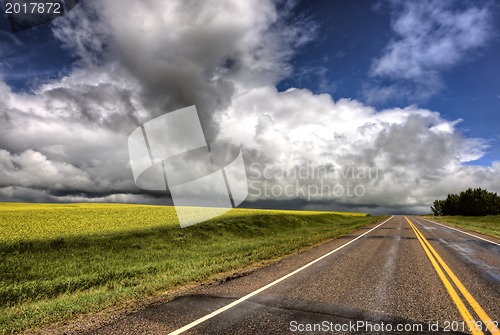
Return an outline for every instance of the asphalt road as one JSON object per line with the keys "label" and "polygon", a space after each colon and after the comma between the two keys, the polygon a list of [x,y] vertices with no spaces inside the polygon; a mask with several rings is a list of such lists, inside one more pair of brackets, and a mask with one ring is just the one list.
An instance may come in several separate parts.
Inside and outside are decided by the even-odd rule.
{"label": "asphalt road", "polygon": [[[495,332],[491,322],[500,322],[500,241],[482,236],[491,242],[415,217],[395,216],[384,223],[369,226],[349,235],[291,257],[242,277],[221,284],[201,286],[169,302],[146,308],[87,333],[92,334],[337,334],[453,334],[472,333],[477,334]],[[471,331],[471,322],[477,322],[477,328]]]}

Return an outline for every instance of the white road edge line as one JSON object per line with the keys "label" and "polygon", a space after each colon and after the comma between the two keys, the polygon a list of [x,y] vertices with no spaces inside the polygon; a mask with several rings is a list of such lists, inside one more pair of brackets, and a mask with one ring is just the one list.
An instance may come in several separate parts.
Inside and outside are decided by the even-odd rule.
{"label": "white road edge line", "polygon": [[426,221],[451,229],[462,233],[476,238],[493,244],[500,246],[500,243],[497,243],[492,241],[475,235],[464,231],[456,228],[439,223],[434,221],[423,218],[419,218]]}
{"label": "white road edge line", "polygon": [[169,333],[168,335],[177,335],[182,333],[194,327],[239,304],[258,294],[271,287],[288,278],[305,269],[315,263],[329,256],[366,235],[392,219],[394,216],[393,214],[390,218],[379,224],[361,235],[312,261],[288,274],[246,295],[241,298],[202,317],[174,331]]}

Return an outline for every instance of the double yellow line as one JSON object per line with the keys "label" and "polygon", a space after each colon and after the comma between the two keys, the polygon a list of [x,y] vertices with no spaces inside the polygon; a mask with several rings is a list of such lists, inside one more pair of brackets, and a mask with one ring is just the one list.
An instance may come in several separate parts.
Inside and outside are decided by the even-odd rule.
{"label": "double yellow line", "polygon": [[[415,233],[419,241],[450,296],[457,307],[462,317],[474,335],[484,334],[482,329],[486,329],[493,334],[500,334],[500,330],[496,326],[493,321],[482,308],[449,267],[412,222],[406,217],[405,218]],[[475,319],[469,311],[456,290],[448,278],[449,277],[469,304],[482,322],[482,327],[478,326]]]}

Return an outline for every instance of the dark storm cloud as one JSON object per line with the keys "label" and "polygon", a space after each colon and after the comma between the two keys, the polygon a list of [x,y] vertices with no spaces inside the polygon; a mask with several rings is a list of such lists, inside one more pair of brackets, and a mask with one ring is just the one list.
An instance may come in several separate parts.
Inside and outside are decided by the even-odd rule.
{"label": "dark storm cloud", "polygon": [[310,26],[287,26],[282,21],[290,7],[284,6],[279,14],[272,1],[207,1],[198,3],[186,1],[114,2],[86,1],[68,14],[54,22],[54,33],[79,59],[71,73],[61,79],[46,83],[36,88],[34,94],[14,93],[2,82],[0,88],[0,144],[3,168],[0,180],[4,193],[22,199],[24,194],[31,200],[38,195],[46,200],[59,196],[63,199],[83,199],[101,194],[105,200],[113,193],[135,193],[138,189],[133,182],[128,160],[127,137],[134,128],[154,117],[179,108],[196,104],[208,142],[213,141],[218,133],[218,124],[213,118],[216,111],[226,109],[236,93],[241,93],[258,85],[274,83],[290,71],[287,61],[293,53],[292,46],[306,43]]}
{"label": "dark storm cloud", "polygon": [[[252,86],[257,83],[273,84],[290,70],[286,62],[291,55],[291,45],[304,43],[308,38],[307,27],[284,27],[280,20],[287,15],[284,11],[279,14],[271,1],[205,1],[201,2],[181,1],[156,1],[140,2],[134,1],[110,2],[90,1],[79,10],[67,15],[59,22],[54,33],[79,55],[86,66],[96,66],[102,64],[102,58],[118,62],[124,77],[131,77],[135,82],[141,105],[146,112],[142,121],[185,106],[196,105],[209,143],[214,140],[218,132],[218,124],[213,118],[215,111],[227,109],[237,88]],[[84,95],[79,99],[84,108],[87,100],[96,100]],[[84,113],[91,115],[93,110],[84,109]],[[96,55],[105,55],[98,59]]]}

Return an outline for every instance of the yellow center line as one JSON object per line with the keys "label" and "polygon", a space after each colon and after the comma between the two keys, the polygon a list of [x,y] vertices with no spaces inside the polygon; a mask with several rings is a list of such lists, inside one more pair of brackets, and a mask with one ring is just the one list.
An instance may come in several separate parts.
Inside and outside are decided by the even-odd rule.
{"label": "yellow center line", "polygon": [[474,335],[485,335],[482,331],[476,329],[476,323],[473,317],[463,302],[460,298],[457,292],[452,285],[438,264],[431,252],[423,241],[422,236],[419,235],[417,228],[413,225],[409,219],[405,217],[405,218],[411,227],[414,231],[426,254],[431,262],[437,273],[444,285],[462,317],[467,324]]}
{"label": "yellow center line", "polygon": [[408,222],[415,227],[416,232],[420,235],[425,244],[451,279],[456,286],[479,317],[487,328],[491,333],[500,333],[500,331],[493,321],[483,309],[469,291],[465,287],[462,283],[454,273],[444,261],[423,235],[409,219],[405,217]]}

